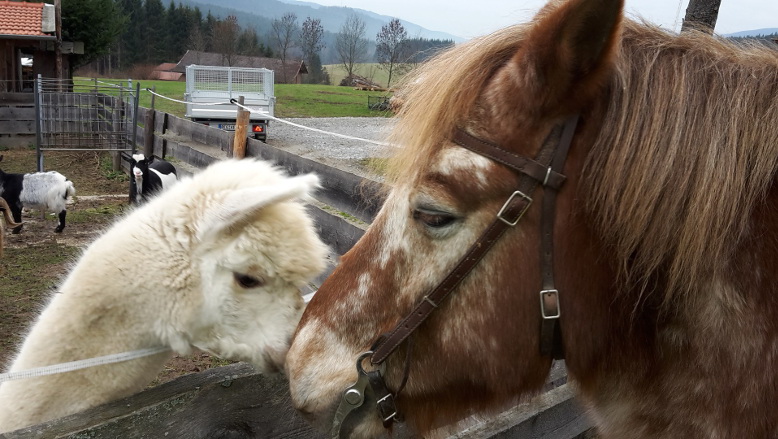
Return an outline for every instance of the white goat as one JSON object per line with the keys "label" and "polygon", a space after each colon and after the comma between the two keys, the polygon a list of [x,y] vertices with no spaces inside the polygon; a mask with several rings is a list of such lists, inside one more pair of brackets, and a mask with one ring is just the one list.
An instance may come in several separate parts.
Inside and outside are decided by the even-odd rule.
{"label": "white goat", "polygon": [[[189,354],[193,346],[227,359],[249,361],[263,371],[280,367],[303,308],[299,288],[324,269],[327,249],[318,237],[302,203],[296,200],[317,187],[318,179],[313,175],[289,178],[265,162],[250,160],[218,162],[195,176],[185,180],[124,217],[90,245],[33,326],[10,370],[15,371],[163,345],[180,354]],[[61,374],[6,382],[0,385],[0,432],[13,430],[77,412],[137,392],[153,379],[171,354],[164,353],[138,359]]]}
{"label": "white goat", "polygon": [[[58,224],[54,232],[61,233],[65,226],[67,197],[75,196],[75,189],[73,183],[60,173],[54,171],[19,174],[6,173],[0,170],[0,196],[7,201],[14,219],[16,223],[21,223],[21,213],[23,207],[52,211],[58,214]],[[19,233],[23,226],[19,225],[13,228],[13,233]],[[4,156],[0,155],[0,163]]]}

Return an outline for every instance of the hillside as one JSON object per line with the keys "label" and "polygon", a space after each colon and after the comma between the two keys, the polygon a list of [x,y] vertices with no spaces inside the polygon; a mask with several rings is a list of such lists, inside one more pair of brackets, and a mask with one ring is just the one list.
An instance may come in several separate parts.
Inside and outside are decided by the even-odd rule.
{"label": "hillside", "polygon": [[248,18],[252,15],[261,17],[267,22],[280,17],[289,12],[295,13],[301,22],[306,17],[319,18],[325,30],[336,34],[345,20],[352,13],[357,13],[365,22],[365,31],[368,39],[373,39],[380,30],[382,26],[394,18],[399,18],[408,33],[408,37],[418,37],[432,39],[448,39],[457,42],[465,41],[463,38],[443,32],[429,30],[399,17],[393,17],[376,14],[366,10],[341,7],[322,6],[309,2],[270,0],[264,0],[259,4],[263,5],[258,9],[256,0],[187,0],[182,3],[197,4],[204,11],[215,8],[230,9],[240,12],[239,18]]}
{"label": "hillside", "polygon": [[[216,17],[236,16],[240,25],[245,28],[254,28],[260,36],[266,37],[270,33],[272,20],[281,17],[285,14],[291,12],[297,14],[299,24],[307,17],[319,19],[325,30],[324,41],[326,46],[321,55],[323,65],[337,62],[336,54],[334,48],[336,35],[348,16],[353,13],[357,13],[365,23],[365,38],[369,41],[368,54],[368,61],[373,59],[375,37],[383,25],[389,22],[393,17],[376,14],[365,10],[342,7],[322,6],[314,3],[289,0],[264,0],[260,3],[253,0],[180,0],[181,4],[197,7],[206,15],[209,11]],[[446,33],[429,30],[398,17],[411,38],[420,38],[450,40],[461,42],[465,39]]]}
{"label": "hillside", "polygon": [[730,37],[752,37],[778,34],[778,28],[760,28],[762,29],[747,30],[724,35]]}

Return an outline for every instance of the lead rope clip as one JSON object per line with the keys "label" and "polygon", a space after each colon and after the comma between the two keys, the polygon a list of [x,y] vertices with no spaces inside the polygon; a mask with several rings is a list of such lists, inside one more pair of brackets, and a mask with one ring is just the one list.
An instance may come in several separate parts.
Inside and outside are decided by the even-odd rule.
{"label": "lead rope clip", "polygon": [[[368,351],[360,354],[356,362],[356,367],[358,376],[356,382],[344,390],[340,403],[336,411],[333,420],[333,424],[330,433],[331,439],[339,439],[341,436],[341,431],[342,425],[350,413],[363,405],[365,398],[365,390],[369,382],[367,373],[362,366],[363,361],[373,355],[373,351]],[[382,375],[385,370],[385,364],[382,363],[378,370]]]}

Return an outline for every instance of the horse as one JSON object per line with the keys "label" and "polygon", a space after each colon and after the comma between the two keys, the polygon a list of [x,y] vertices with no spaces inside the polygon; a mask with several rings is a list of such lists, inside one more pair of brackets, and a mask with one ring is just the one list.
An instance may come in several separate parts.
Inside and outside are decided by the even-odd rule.
{"label": "horse", "polygon": [[676,34],[623,17],[623,0],[556,0],[543,7],[532,20],[455,47],[426,64],[408,80],[399,122],[389,140],[400,147],[386,178],[392,186],[376,219],[310,301],[297,329],[286,363],[292,403],[305,418],[334,437],[377,437],[401,415],[409,428],[420,435],[476,414],[495,412],[539,393],[554,359],[564,358],[570,380],[602,438],[775,437],[778,427],[774,401],[778,400],[778,190],[778,51],[766,46],[736,44],[700,31]]}
{"label": "horse", "polygon": [[[328,248],[321,242],[301,200],[318,187],[318,179],[314,174],[290,177],[266,162],[246,159],[217,162],[191,178],[185,179],[127,214],[90,244],[35,322],[11,365],[10,372],[26,379],[0,381],[0,432],[9,431],[75,413],[140,391],[156,376],[173,352],[186,356],[195,347],[233,361],[248,361],[264,372],[279,371],[304,305],[299,289],[325,268]],[[148,349],[155,354],[127,361],[47,376],[26,375],[30,369]]]}

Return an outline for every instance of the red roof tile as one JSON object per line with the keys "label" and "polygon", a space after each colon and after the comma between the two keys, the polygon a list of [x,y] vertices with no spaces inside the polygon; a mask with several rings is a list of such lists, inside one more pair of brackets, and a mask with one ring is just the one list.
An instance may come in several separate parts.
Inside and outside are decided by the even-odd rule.
{"label": "red roof tile", "polygon": [[41,31],[42,25],[43,3],[35,3],[4,1],[0,1],[0,35],[48,36]]}

